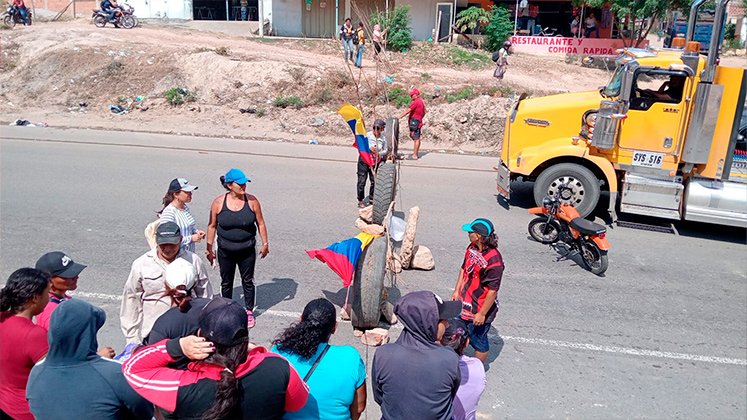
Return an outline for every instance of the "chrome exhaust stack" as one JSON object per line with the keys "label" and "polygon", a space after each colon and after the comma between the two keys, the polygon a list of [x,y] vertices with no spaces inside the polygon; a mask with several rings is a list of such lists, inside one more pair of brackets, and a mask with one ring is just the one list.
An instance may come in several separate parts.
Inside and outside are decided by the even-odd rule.
{"label": "chrome exhaust stack", "polygon": [[695,29],[697,22],[697,18],[699,9],[706,0],[695,0],[692,5],[689,16],[686,37],[686,42],[689,42],[693,40]]}
{"label": "chrome exhaust stack", "polygon": [[719,0],[716,8],[714,20],[714,26],[712,31],[708,54],[705,68],[701,76],[701,82],[712,83],[715,77],[715,74],[719,53],[721,37],[724,29],[724,22],[726,15],[726,8],[730,0]]}

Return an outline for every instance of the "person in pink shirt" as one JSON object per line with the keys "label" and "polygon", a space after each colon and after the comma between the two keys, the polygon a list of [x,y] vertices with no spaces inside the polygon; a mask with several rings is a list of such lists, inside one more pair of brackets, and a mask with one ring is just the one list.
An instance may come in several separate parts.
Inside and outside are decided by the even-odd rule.
{"label": "person in pink shirt", "polygon": [[479,400],[486,386],[487,380],[483,362],[477,358],[464,355],[464,350],[469,343],[469,335],[467,325],[460,319],[452,319],[441,340],[443,346],[452,348],[459,357],[459,366],[461,381],[453,403],[453,420],[475,420]]}
{"label": "person in pink shirt", "polygon": [[426,112],[424,102],[420,96],[420,91],[416,88],[412,88],[409,93],[412,99],[410,106],[400,117],[401,119],[408,115],[408,125],[410,132],[410,136],[414,143],[414,148],[412,158],[414,160],[419,160],[419,151],[421,140],[421,131],[423,124],[423,119]]}
{"label": "person in pink shirt", "polygon": [[32,268],[22,268],[11,274],[5,286],[0,291],[0,419],[33,420],[25,395],[28,378],[32,367],[48,353],[47,331],[31,322],[34,316],[40,314],[47,304],[50,287],[50,278],[48,274]]}

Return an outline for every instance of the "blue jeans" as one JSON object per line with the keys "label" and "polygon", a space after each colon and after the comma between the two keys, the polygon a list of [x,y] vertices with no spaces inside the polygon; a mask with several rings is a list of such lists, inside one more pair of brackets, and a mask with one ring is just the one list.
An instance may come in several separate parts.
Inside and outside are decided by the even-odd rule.
{"label": "blue jeans", "polygon": [[347,60],[353,61],[354,46],[352,42],[352,39],[348,40],[343,39],[342,41],[344,49],[344,59]]}
{"label": "blue jeans", "polygon": [[20,7],[18,10],[20,16],[24,23],[25,24],[29,23],[28,22],[28,12],[26,7]]}
{"label": "blue jeans", "polygon": [[362,67],[362,59],[365,48],[365,46],[360,44],[357,46],[355,64],[358,67]]}
{"label": "blue jeans", "polygon": [[243,6],[242,6],[240,10],[241,14],[241,19],[242,21],[246,21],[247,20],[248,8]]}

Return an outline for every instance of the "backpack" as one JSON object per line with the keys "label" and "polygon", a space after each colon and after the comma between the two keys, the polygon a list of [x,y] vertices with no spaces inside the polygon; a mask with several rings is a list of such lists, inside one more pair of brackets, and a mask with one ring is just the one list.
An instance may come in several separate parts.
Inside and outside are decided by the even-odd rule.
{"label": "backpack", "polygon": [[359,44],[359,40],[358,31],[356,30],[354,30],[352,34],[352,41],[354,45],[358,45]]}
{"label": "backpack", "polygon": [[500,50],[496,50],[498,51],[493,52],[492,57],[491,56],[492,61],[496,63],[499,61],[500,57]]}

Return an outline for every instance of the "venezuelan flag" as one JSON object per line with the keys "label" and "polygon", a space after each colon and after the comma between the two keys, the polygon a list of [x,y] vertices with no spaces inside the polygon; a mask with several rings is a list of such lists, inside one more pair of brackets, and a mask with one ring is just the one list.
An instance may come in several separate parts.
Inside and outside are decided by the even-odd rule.
{"label": "venezuelan flag", "polygon": [[360,234],[352,238],[335,243],[324,249],[310,250],[305,250],[310,258],[316,258],[325,263],[336,273],[342,278],[344,287],[348,287],[352,281],[356,265],[363,251],[372,241],[377,236],[362,232]]}
{"label": "venezuelan flag", "polygon": [[355,142],[353,146],[357,148],[362,160],[371,167],[373,167],[374,163],[371,152],[363,121],[363,117],[361,111],[349,103],[345,103],[338,111],[338,114],[340,114],[350,127],[355,137]]}

